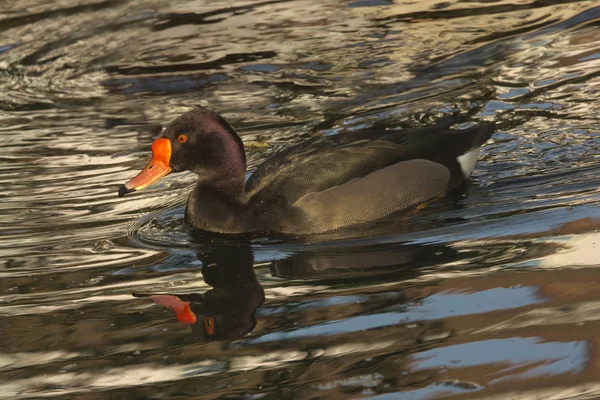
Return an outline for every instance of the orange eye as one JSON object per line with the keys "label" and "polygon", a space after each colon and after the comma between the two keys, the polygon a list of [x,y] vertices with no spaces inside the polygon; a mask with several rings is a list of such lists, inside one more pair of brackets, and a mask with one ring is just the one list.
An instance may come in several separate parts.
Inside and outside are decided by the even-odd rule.
{"label": "orange eye", "polygon": [[204,320],[204,322],[207,334],[209,335],[213,335],[215,330],[215,322],[213,317],[205,317]]}
{"label": "orange eye", "polygon": [[187,142],[188,138],[188,136],[183,134],[182,134],[177,137],[178,142],[183,143]]}

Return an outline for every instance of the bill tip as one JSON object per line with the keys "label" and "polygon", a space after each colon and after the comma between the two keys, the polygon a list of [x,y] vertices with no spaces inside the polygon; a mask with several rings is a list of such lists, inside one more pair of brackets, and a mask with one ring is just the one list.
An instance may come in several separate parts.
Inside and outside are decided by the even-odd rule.
{"label": "bill tip", "polygon": [[137,189],[130,189],[128,188],[124,185],[123,185],[119,188],[118,192],[118,196],[121,197],[125,196],[127,194],[135,191]]}

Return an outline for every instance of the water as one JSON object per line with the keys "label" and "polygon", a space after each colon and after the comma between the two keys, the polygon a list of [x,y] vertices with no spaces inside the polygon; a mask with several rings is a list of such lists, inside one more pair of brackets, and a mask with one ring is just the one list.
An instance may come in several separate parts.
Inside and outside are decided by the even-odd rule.
{"label": "water", "polygon": [[[120,399],[143,398],[243,398],[247,399],[336,398],[412,399],[453,398],[592,398],[600,396],[597,331],[599,327],[600,165],[600,9],[595,1],[366,1],[324,2],[312,0],[246,2],[119,0],[89,2],[21,0],[0,4],[0,398]],[[471,182],[438,203],[366,226],[314,237],[219,240],[193,235],[182,223],[184,202],[195,179],[190,173],[172,176],[147,190],[119,200],[116,190],[145,164],[156,128],[197,104],[218,110],[240,131],[253,167],[278,150],[312,136],[340,134],[360,128],[425,126],[446,118],[460,127],[478,121],[497,121],[499,131],[485,147]],[[173,304],[175,293],[190,301],[197,322],[191,328],[158,302]]]}

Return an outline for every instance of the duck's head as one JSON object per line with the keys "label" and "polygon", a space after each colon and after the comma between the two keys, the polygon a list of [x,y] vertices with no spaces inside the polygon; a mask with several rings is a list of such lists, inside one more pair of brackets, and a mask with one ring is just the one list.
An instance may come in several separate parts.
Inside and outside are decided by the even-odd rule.
{"label": "duck's head", "polygon": [[152,145],[152,159],[139,174],[120,188],[118,193],[120,197],[128,193],[145,188],[172,172],[191,171],[197,174],[203,180],[225,182],[232,181],[243,182],[246,168],[246,159],[242,141],[234,129],[217,113],[203,109],[195,109],[180,116],[170,123],[159,138],[155,139]]}

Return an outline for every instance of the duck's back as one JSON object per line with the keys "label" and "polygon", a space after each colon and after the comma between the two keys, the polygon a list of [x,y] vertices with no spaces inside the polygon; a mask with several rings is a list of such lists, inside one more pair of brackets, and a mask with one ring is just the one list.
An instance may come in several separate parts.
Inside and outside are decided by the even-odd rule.
{"label": "duck's back", "polygon": [[[347,189],[372,191],[379,184],[386,185],[386,179],[393,179],[395,184],[399,179],[393,176],[393,170],[371,176],[375,172],[405,161],[420,159],[443,165],[449,173],[449,178],[446,186],[454,186],[463,180],[470,174],[460,162],[460,157],[479,147],[489,139],[494,129],[494,123],[482,123],[463,130],[453,130],[437,127],[396,131],[356,132],[319,138],[292,147],[274,156],[259,166],[247,182],[246,191],[249,196],[256,201],[267,200],[282,196],[291,205],[307,194],[320,192],[349,183],[353,179],[367,178],[361,186],[355,182]],[[418,174],[414,164],[409,168],[400,168],[395,172],[405,174]],[[404,176],[407,184],[413,181],[414,177]],[[424,174],[430,178],[431,170]],[[352,195],[344,190],[343,194]]]}

